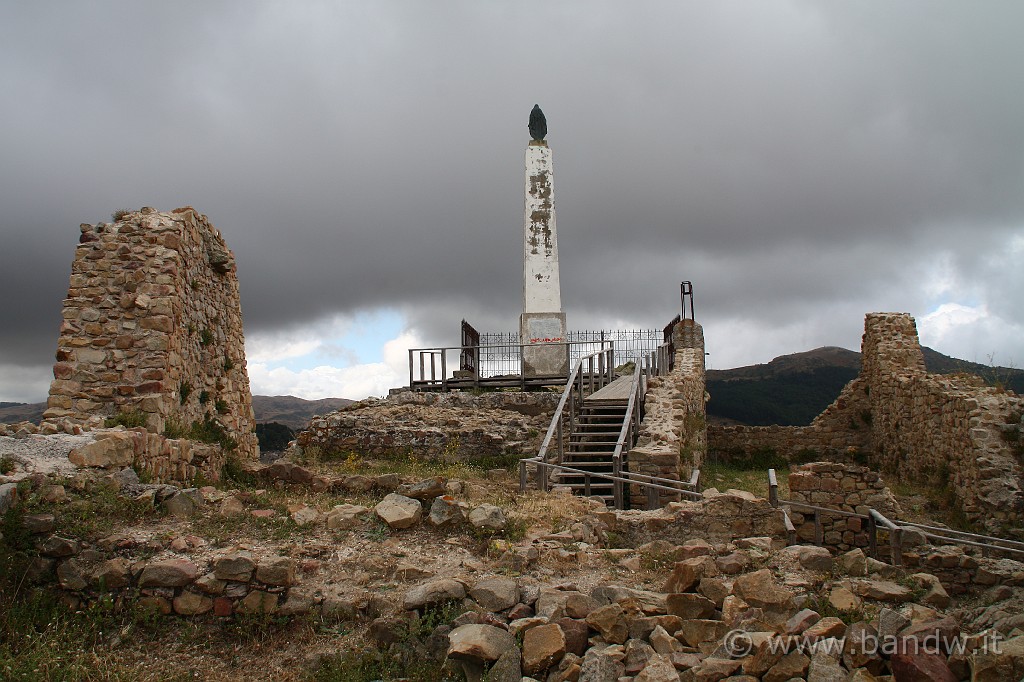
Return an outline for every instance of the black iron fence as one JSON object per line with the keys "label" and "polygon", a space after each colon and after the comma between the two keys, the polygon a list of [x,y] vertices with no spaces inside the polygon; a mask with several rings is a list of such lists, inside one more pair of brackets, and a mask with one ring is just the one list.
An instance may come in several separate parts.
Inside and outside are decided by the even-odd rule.
{"label": "black iron fence", "polygon": [[[655,351],[663,342],[662,331],[649,329],[629,330],[589,330],[568,332],[565,341],[569,343],[570,366],[574,365],[580,358],[609,347],[614,348],[614,361],[616,366],[637,361]],[[522,343],[519,332],[480,332],[479,337],[479,361],[480,377],[486,377],[520,373],[521,353]],[[473,370],[472,366],[459,368]]]}

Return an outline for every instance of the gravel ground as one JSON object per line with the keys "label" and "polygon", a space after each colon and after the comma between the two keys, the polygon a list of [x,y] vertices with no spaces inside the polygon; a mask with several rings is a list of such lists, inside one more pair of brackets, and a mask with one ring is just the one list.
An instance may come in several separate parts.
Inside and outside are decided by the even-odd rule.
{"label": "gravel ground", "polygon": [[18,480],[34,473],[71,475],[79,468],[68,460],[68,455],[71,450],[93,441],[93,435],[79,435],[55,434],[53,435],[32,435],[25,438],[0,437],[0,457],[9,458],[15,462],[15,469],[5,477],[9,480]]}

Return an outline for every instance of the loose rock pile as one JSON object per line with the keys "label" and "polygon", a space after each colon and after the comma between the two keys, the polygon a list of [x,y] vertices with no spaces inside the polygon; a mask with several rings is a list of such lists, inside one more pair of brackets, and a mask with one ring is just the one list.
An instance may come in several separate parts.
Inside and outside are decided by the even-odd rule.
{"label": "loose rock pile", "polygon": [[[896,680],[1012,680],[1024,673],[1024,616],[1006,616],[993,622],[994,608],[963,626],[957,612],[942,613],[951,601],[935,575],[918,573],[893,581],[894,568],[866,558],[859,548],[834,559],[826,549],[814,547],[792,547],[772,553],[770,538],[745,538],[721,547],[694,540],[678,547],[664,543],[656,549],[678,558],[660,592],[607,583],[585,590],[571,583],[542,587],[498,576],[471,583],[448,579],[423,583],[407,592],[402,607],[408,611],[421,611],[456,599],[467,610],[447,627],[449,659],[461,662],[468,679],[509,680],[671,680],[863,681],[894,675]],[[1001,593],[1021,595],[1024,567],[1019,564]],[[370,632],[387,633],[402,620],[382,618]],[[870,567],[868,577],[851,577],[863,567]],[[385,646],[389,636],[381,634],[377,641]],[[751,569],[760,562],[773,568]]]}
{"label": "loose rock pile", "polygon": [[[90,542],[63,532],[61,516],[73,491],[41,474],[0,493],[6,505],[19,505],[29,498],[52,502],[54,513],[30,514],[23,520],[38,549],[27,576],[31,584],[57,584],[69,605],[78,608],[105,595],[179,617],[233,619],[250,613],[359,622],[369,646],[405,660],[448,660],[473,680],[651,680],[822,681],[1009,679],[1024,672],[1024,564],[968,554],[961,548],[920,546],[906,555],[913,568],[897,569],[855,549],[836,555],[821,546],[785,547],[777,510],[746,492],[708,490],[702,502],[673,503],[658,511],[614,511],[599,503],[552,492],[547,502],[578,511],[559,528],[529,528],[515,537],[502,532],[524,521],[522,513],[466,495],[478,484],[435,477],[410,481],[396,475],[326,474],[282,460],[252,472],[263,485],[296,492],[285,516],[261,504],[262,492],[142,484],[129,468],[113,474],[80,473],[69,485],[83,489],[106,482],[137,501],[165,507],[167,521],[143,529],[125,528]],[[315,529],[299,543],[211,542],[192,524],[200,519],[279,518],[286,528]],[[339,500],[332,508],[299,501],[305,491],[320,491]]]}

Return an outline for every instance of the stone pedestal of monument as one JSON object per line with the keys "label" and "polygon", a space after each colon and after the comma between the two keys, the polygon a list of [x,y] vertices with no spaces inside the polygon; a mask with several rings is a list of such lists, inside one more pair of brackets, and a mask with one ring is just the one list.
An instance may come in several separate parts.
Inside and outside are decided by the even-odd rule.
{"label": "stone pedestal of monument", "polygon": [[566,340],[566,321],[564,313],[523,313],[520,318],[520,332],[523,345],[522,369],[525,376],[568,376],[569,367],[568,346],[564,344]]}

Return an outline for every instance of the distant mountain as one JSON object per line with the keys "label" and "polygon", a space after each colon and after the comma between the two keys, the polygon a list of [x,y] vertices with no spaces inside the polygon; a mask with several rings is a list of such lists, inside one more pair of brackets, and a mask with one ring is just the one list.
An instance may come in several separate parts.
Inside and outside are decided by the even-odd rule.
{"label": "distant mountain", "polygon": [[15,423],[25,421],[31,421],[37,423],[42,420],[42,415],[46,408],[46,403],[23,403],[5,402],[0,404],[0,423]]}
{"label": "distant mountain", "polygon": [[710,396],[707,408],[709,420],[754,425],[807,425],[838,396],[844,386],[860,373],[860,353],[837,347],[824,347],[815,350],[777,357],[768,363],[725,370],[708,370],[707,375],[707,390]]}
{"label": "distant mountain", "polygon": [[287,426],[294,430],[304,429],[313,416],[329,413],[356,402],[352,400],[341,398],[328,398],[316,400],[306,400],[292,396],[257,396],[253,395],[253,406],[257,422],[263,423],[276,422]]}
{"label": "distant mountain", "polygon": [[[860,373],[861,353],[837,347],[824,347],[815,350],[777,357],[768,363],[727,370],[708,370],[706,387],[711,397],[707,406],[709,420],[720,423],[742,423],[752,425],[807,425],[836,398],[847,383]],[[952,358],[927,347],[921,347],[928,372],[943,374],[965,372],[981,376],[991,384],[1002,385],[1018,393],[1024,393],[1024,371],[1009,368],[993,367]]]}
{"label": "distant mountain", "polygon": [[[340,398],[329,398],[317,400],[306,400],[290,396],[253,396],[253,406],[256,419],[259,423],[277,422],[285,425],[294,430],[304,429],[311,418],[316,415],[325,414],[351,404],[356,401]],[[8,403],[0,403],[0,423],[14,423],[24,421],[40,422],[47,403]]]}

